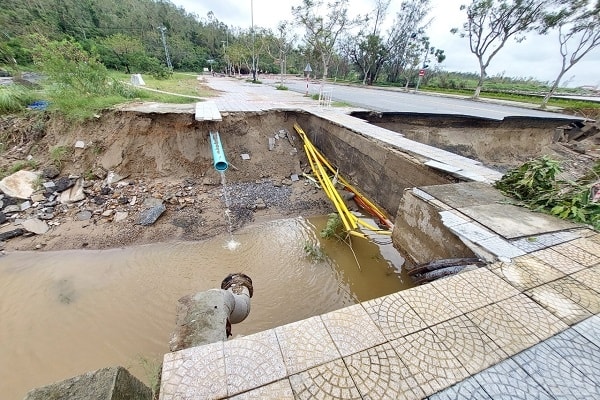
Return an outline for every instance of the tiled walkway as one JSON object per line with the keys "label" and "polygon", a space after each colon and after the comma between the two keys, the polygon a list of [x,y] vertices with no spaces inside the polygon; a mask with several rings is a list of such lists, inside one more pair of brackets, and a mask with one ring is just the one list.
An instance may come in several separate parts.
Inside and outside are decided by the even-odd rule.
{"label": "tiled walkway", "polygon": [[[510,252],[491,265],[421,286],[248,336],[165,354],[160,399],[387,399],[420,398],[444,399],[535,398],[600,398],[600,316],[600,252],[600,234],[584,229],[568,230],[563,228],[522,239],[508,237],[511,231],[489,237],[499,219],[489,219],[488,226],[475,223],[468,217],[485,204],[458,204],[465,197],[420,188],[420,198],[440,205],[440,216],[454,232],[480,244],[497,245],[496,236]],[[423,157],[449,165],[456,161],[465,176],[484,177],[483,181],[494,180],[495,176],[483,167],[467,159],[439,160],[437,149],[407,141]],[[236,93],[223,99],[219,111],[226,102],[248,94]],[[348,117],[337,115],[335,123],[354,124]],[[514,229],[531,229],[526,223]],[[238,102],[236,110],[245,108]]]}

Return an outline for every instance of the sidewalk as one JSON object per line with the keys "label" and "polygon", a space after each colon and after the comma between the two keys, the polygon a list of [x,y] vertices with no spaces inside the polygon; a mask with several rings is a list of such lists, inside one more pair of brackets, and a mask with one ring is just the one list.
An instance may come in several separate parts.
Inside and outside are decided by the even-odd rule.
{"label": "sidewalk", "polygon": [[[482,268],[315,317],[243,337],[166,354],[164,358],[160,400],[189,399],[375,399],[430,398],[434,399],[475,398],[600,398],[600,287],[600,233],[553,219],[540,225],[519,214],[515,216],[505,212],[489,213],[489,205],[464,203],[464,197],[450,193],[454,184],[413,189],[422,199],[438,205],[448,227],[492,252],[502,260]],[[411,153],[454,169],[454,173],[464,177],[480,177],[482,182],[492,182],[498,174],[465,157],[453,159],[451,153],[409,141],[399,135],[391,136],[384,129],[371,127],[335,109],[320,110],[313,101],[299,94],[224,78],[208,78],[209,86],[228,93],[215,100],[221,112],[250,109],[296,109],[312,113]],[[505,226],[500,217],[514,220],[512,226]],[[498,234],[499,226],[507,228]],[[524,231],[527,239],[519,239]]]}

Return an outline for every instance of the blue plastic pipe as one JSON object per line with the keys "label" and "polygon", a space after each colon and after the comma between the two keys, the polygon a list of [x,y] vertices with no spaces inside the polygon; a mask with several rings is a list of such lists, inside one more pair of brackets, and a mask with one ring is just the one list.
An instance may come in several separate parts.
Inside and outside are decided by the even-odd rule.
{"label": "blue plastic pipe", "polygon": [[210,132],[210,139],[212,151],[213,159],[213,165],[215,169],[220,172],[228,170],[228,163],[225,156],[220,137],[218,132]]}

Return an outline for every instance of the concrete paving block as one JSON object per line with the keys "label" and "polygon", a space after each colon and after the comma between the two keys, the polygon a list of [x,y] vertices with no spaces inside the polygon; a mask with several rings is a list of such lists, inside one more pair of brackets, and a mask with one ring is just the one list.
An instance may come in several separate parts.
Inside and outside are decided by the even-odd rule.
{"label": "concrete paving block", "polygon": [[425,192],[418,188],[413,188],[412,191],[413,194],[418,197],[426,201],[429,201],[434,199],[434,197]]}
{"label": "concrete paving block", "polygon": [[[583,266],[588,267],[598,264],[600,264],[600,257],[592,253],[595,252],[600,252],[600,246],[594,246],[590,244],[588,239],[580,239],[575,241],[565,243],[552,247],[553,250],[574,261]],[[590,250],[592,252],[587,252],[586,248]]]}
{"label": "concrete paving block", "polygon": [[552,398],[547,391],[526,373],[518,364],[511,360],[507,360],[475,376],[476,381],[482,386],[490,397],[495,399],[500,398],[530,400],[528,399],[551,400]]}
{"label": "concrete paving block", "polygon": [[553,350],[550,346],[545,343],[541,343],[514,357],[513,360],[524,370],[541,386],[553,396],[557,398],[584,399],[582,398],[598,398],[600,395],[600,386],[598,386],[584,374],[566,359]]}
{"label": "concrete paving block", "polygon": [[439,290],[442,295],[458,309],[465,313],[466,313],[493,303],[493,300],[486,293],[486,289],[482,287],[480,290],[466,278],[462,276],[464,274],[458,274],[456,275],[435,281],[431,285]]}
{"label": "concrete paving block", "polygon": [[389,343],[384,344],[344,358],[345,363],[353,380],[364,399],[385,399],[392,400],[410,398],[422,398],[425,394],[420,388],[418,383],[411,374]]}
{"label": "concrete paving block", "polygon": [[544,340],[568,328],[567,325],[541,305],[533,301],[524,294],[520,294],[497,303],[497,305],[509,314],[513,318],[517,320],[533,335],[540,340]]}
{"label": "concrete paving block", "polygon": [[465,315],[460,316],[431,327],[431,329],[438,338],[450,351],[462,365],[470,374],[474,374],[505,359],[508,356],[481,330],[470,320]]}
{"label": "concrete paving block", "polygon": [[484,332],[505,352],[510,356],[515,354],[538,343],[539,339],[534,335],[531,334],[531,331],[497,304],[493,304],[466,314],[467,317]]}
{"label": "concrete paving block", "polygon": [[490,252],[498,257],[510,259],[521,256],[527,254],[524,251],[512,245],[507,241],[497,236],[489,238],[480,240],[476,242]]}
{"label": "concrete paving block", "polygon": [[173,400],[181,398],[192,398],[217,399],[227,396],[227,386],[223,342],[217,342],[212,344],[190,348],[172,353],[165,354],[163,361],[160,395],[160,400]]}
{"label": "concrete paving block", "polygon": [[498,302],[508,298],[519,294],[520,292],[505,281],[486,268],[479,268],[474,270],[461,273],[461,278],[469,281],[474,286],[479,289],[488,297],[490,302]]}
{"label": "concrete paving block", "polygon": [[546,249],[542,250],[529,254],[565,274],[571,274],[579,271],[585,268],[585,267],[576,261],[569,258],[557,252],[551,248]]}
{"label": "concrete paving block", "polygon": [[600,297],[596,292],[572,278],[568,276],[560,279],[529,290],[526,294],[545,307],[564,322],[570,325],[577,323],[590,316],[600,312]]}
{"label": "concrete paving block", "polygon": [[475,399],[480,400],[492,400],[492,399],[474,377],[470,377],[456,384],[429,397],[428,400],[471,400]]}
{"label": "concrete paving block", "polygon": [[290,382],[297,399],[333,399],[358,400],[362,398],[345,364],[342,359],[338,359],[325,364],[289,377]]}
{"label": "concrete paving block", "polygon": [[482,228],[475,223],[471,222],[469,223],[463,224],[451,227],[450,229],[456,234],[461,237],[465,238],[470,241],[475,243],[479,243],[487,239],[495,238],[499,238],[496,234],[492,232]]}
{"label": "concrete paving block", "polygon": [[586,338],[577,331],[573,329],[569,329],[549,339],[544,342],[563,358],[570,362],[576,368],[596,384],[600,384],[600,348]]}
{"label": "concrete paving block", "polygon": [[390,342],[413,378],[424,392],[426,396],[433,394],[464,379],[469,376],[468,372],[445,344],[441,342],[431,329],[428,328],[399,339]]}
{"label": "concrete paving block", "polygon": [[275,328],[276,333],[288,374],[294,374],[317,366],[341,357],[341,356],[320,317],[316,316],[311,318]]}
{"label": "concrete paving block", "polygon": [[383,334],[389,340],[393,340],[407,335],[423,329],[427,327],[425,323],[410,306],[398,292],[362,303],[364,308]]}
{"label": "concrete paving block", "polygon": [[435,169],[441,170],[446,172],[455,173],[462,170],[460,167],[456,167],[452,165],[446,164],[446,163],[434,160],[431,160],[424,163],[424,164]]}
{"label": "concrete paving block", "polygon": [[600,293],[600,264],[596,266],[588,268],[571,275],[571,277],[599,293]]}
{"label": "concrete paving block", "polygon": [[227,391],[230,396],[274,382],[283,378],[287,375],[285,365],[276,335],[274,330],[268,330],[251,335],[227,341],[224,345],[225,361],[225,366],[227,373]]}
{"label": "concrete paving block", "polygon": [[457,212],[453,211],[442,211],[439,213],[445,226],[452,228],[453,227],[463,224],[468,223],[470,220],[463,217],[459,216]]}
{"label": "concrete paving block", "polygon": [[361,305],[359,304],[348,307],[325,314],[321,316],[323,322],[341,355],[345,356],[362,351],[371,347],[384,343],[386,339]]}
{"label": "concrete paving block", "polygon": [[581,322],[574,326],[574,329],[585,337],[590,341],[600,348],[600,315],[595,315]]}
{"label": "concrete paving block", "polygon": [[424,321],[427,326],[432,326],[457,316],[463,313],[447,299],[433,285],[424,285],[399,292],[399,294],[410,307],[416,312],[420,319]]}
{"label": "concrete paving block", "polygon": [[558,270],[553,268],[537,259],[528,255],[513,259],[511,263],[498,263],[498,267],[492,271],[518,290],[524,291],[541,285],[560,278],[565,275]]}
{"label": "concrete paving block", "polygon": [[257,400],[255,399],[266,400],[270,399],[277,400],[294,400],[295,398],[288,378],[281,380],[238,395],[228,398],[231,400]]}

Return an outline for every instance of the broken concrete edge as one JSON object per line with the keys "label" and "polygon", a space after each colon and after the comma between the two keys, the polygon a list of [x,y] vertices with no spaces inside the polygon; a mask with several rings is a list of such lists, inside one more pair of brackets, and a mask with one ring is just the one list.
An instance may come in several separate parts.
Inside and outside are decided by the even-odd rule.
{"label": "broken concrete edge", "polygon": [[123,367],[119,366],[113,366],[87,372],[77,376],[45,386],[33,389],[26,394],[25,400],[37,400],[58,399],[81,400],[95,399],[104,400],[127,400],[131,399],[148,400],[152,400],[153,396],[152,389],[147,386]]}

